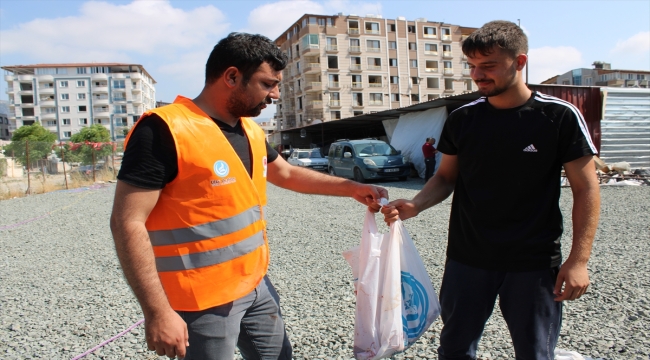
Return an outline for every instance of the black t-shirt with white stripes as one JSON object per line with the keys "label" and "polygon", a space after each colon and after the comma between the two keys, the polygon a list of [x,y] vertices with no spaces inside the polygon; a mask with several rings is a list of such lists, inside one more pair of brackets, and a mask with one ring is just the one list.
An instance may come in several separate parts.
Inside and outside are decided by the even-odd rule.
{"label": "black t-shirt with white stripes", "polygon": [[459,173],[454,192],[450,218],[447,257],[470,266],[491,270],[514,271],[529,271],[553,267],[561,264],[560,238],[563,230],[563,221],[559,206],[561,169],[563,164],[598,152],[592,142],[584,118],[571,103],[534,91],[530,99],[522,106],[510,109],[496,109],[483,97],[452,112],[445,123],[437,150],[445,154],[458,156]]}

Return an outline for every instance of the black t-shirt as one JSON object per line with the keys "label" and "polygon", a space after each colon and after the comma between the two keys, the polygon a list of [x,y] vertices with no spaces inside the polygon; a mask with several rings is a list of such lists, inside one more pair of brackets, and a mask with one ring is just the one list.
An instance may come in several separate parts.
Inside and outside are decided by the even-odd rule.
{"label": "black t-shirt", "polygon": [[449,258],[468,265],[490,270],[517,271],[537,270],[556,266],[561,263],[560,239],[563,231],[562,215],[559,206],[561,169],[563,164],[597,152],[591,140],[585,122],[578,110],[571,103],[535,91],[524,105],[511,109],[496,109],[483,97],[452,112],[445,123],[438,148],[444,154],[457,155],[459,171],[452,202],[447,253]]}
{"label": "black t-shirt", "polygon": [[[149,189],[161,189],[178,175],[178,164],[175,144],[169,127],[158,115],[153,114],[138,121],[137,125],[133,130],[123,157],[121,168],[117,177],[118,179],[134,186]],[[240,120],[234,128],[225,123],[213,118],[241,160],[251,176],[251,159],[249,142]],[[278,153],[267,143],[267,162],[271,163],[278,157]]]}

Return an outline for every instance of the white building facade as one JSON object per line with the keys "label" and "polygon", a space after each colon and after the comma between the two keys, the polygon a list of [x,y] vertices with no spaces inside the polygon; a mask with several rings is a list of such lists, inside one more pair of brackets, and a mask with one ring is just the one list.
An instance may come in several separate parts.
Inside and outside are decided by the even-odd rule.
{"label": "white building facade", "polygon": [[37,122],[56,135],[59,140],[69,140],[72,135],[93,124],[100,124],[110,131],[112,140],[116,140],[124,137],[125,130],[133,126],[143,112],[155,108],[155,81],[141,65],[120,63],[90,63],[72,64],[48,64],[4,66],[9,106],[9,133],[24,125],[30,125]]}

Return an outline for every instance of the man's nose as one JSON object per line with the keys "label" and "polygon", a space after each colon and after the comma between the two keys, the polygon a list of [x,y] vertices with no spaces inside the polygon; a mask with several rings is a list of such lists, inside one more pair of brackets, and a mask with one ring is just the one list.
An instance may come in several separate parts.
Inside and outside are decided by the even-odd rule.
{"label": "man's nose", "polygon": [[279,99],[280,95],[279,90],[279,85],[275,85],[269,94],[269,97],[272,99]]}

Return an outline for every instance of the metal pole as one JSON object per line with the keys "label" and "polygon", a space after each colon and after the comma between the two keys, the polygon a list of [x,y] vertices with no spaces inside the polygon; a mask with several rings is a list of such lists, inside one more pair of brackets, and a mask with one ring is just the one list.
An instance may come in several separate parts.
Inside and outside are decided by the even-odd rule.
{"label": "metal pole", "polygon": [[63,146],[60,142],[61,149],[62,163],[64,175],[66,190],[68,190],[68,183],[66,171],[65,164],[65,160],[63,148]]}
{"label": "metal pole", "polygon": [[29,169],[29,151],[28,140],[26,140],[26,168],[28,180],[28,188],[26,192],[26,194],[31,194],[31,183]]}
{"label": "metal pole", "polygon": [[114,160],[115,155],[116,145],[115,143],[111,143],[112,147],[113,145],[112,158],[112,164],[114,180],[116,180],[115,162]]}
{"label": "metal pole", "polygon": [[95,165],[95,153],[94,148],[91,144],[92,160],[92,166],[93,182],[96,182]]}

